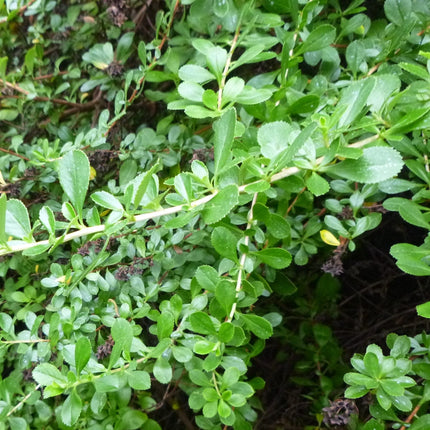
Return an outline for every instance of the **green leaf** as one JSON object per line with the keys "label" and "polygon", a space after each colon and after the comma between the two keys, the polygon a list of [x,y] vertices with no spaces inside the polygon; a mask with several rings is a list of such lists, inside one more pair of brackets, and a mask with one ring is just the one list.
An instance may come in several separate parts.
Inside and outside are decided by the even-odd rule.
{"label": "green leaf", "polygon": [[238,261],[237,252],[237,245],[238,239],[230,230],[223,226],[219,226],[214,229],[211,235],[211,242],[213,246],[220,256],[224,257],[236,262]]}
{"label": "green leaf", "polygon": [[78,376],[83,369],[84,369],[90,358],[92,350],[90,340],[86,337],[81,337],[76,341],[75,352],[75,360],[76,372]]}
{"label": "green leaf", "polygon": [[121,355],[121,353],[124,353],[126,357],[129,355],[132,341],[133,337],[133,330],[129,322],[122,318],[117,318],[112,326],[111,333],[112,337],[115,342],[110,356],[109,365],[110,369],[117,361]]}
{"label": "green leaf", "polygon": [[189,316],[189,320],[192,330],[198,333],[207,335],[208,334],[216,334],[216,330],[214,324],[208,314],[203,312],[199,311],[193,313]]}
{"label": "green leaf", "polygon": [[61,186],[73,205],[77,212],[80,220],[82,221],[82,211],[89,184],[90,172],[90,165],[87,157],[84,152],[78,150],[67,152],[59,162],[59,166],[58,173]]}
{"label": "green leaf", "polygon": [[208,49],[206,53],[206,59],[208,66],[212,73],[216,76],[218,80],[220,80],[226,63],[228,54],[226,50],[218,46]]}
{"label": "green leaf", "polygon": [[202,214],[204,221],[208,224],[212,224],[217,222],[229,214],[232,209],[238,204],[238,200],[239,192],[237,185],[231,184],[220,190],[209,202],[205,204]]}
{"label": "green leaf", "polygon": [[[127,408],[126,412],[120,417],[118,422],[115,426],[115,430],[151,430],[151,428],[146,426],[148,419],[147,415],[139,410]],[[159,427],[152,427],[153,430],[159,429]]]}
{"label": "green leaf", "polygon": [[416,204],[407,201],[399,207],[399,213],[404,220],[409,223],[416,226],[424,228],[430,230],[430,224],[425,218],[423,214],[419,209]]}
{"label": "green leaf", "polygon": [[160,339],[168,337],[171,335],[174,327],[174,319],[172,314],[168,312],[164,312],[159,315],[159,316],[157,320],[157,337]]}
{"label": "green leaf", "polygon": [[39,218],[42,223],[45,227],[50,235],[56,234],[55,233],[55,217],[53,212],[50,207],[46,206],[43,206],[39,212]]}
{"label": "green leaf", "polygon": [[263,156],[270,159],[273,159],[288,147],[288,136],[293,132],[293,128],[290,125],[283,121],[278,121],[264,124],[258,129],[257,139]]}
{"label": "green leaf", "polygon": [[74,425],[77,421],[81,413],[82,409],[82,401],[77,393],[76,388],[74,388],[63,404],[61,410],[61,419],[64,424],[68,426]]}
{"label": "green leaf", "polygon": [[356,182],[373,184],[384,181],[398,174],[403,166],[403,161],[400,153],[393,149],[388,147],[372,147],[363,149],[363,156],[356,160],[348,159],[324,169],[326,171],[342,177]]}
{"label": "green leaf", "polygon": [[118,42],[118,44],[116,50],[116,60],[121,63],[125,63],[125,62],[133,51],[131,48],[133,41],[135,33],[133,32],[125,32],[121,37]]}
{"label": "green leaf", "polygon": [[185,112],[189,117],[199,119],[208,118],[215,118],[219,116],[219,113],[213,111],[201,106],[194,105],[190,105],[185,108]]}
{"label": "green leaf", "polygon": [[239,314],[239,320],[244,323],[245,327],[258,337],[262,339],[267,339],[271,337],[273,333],[273,329],[271,325],[267,320],[262,317],[256,315],[246,314]]}
{"label": "green leaf", "polygon": [[271,90],[264,88],[259,89],[249,86],[245,86],[239,95],[235,97],[236,102],[245,105],[253,105],[261,103],[271,98],[272,94]]}
{"label": "green leaf", "polygon": [[111,43],[108,42],[104,44],[97,44],[92,47],[89,51],[82,56],[82,58],[85,62],[92,63],[95,67],[103,70],[107,68],[114,59],[114,55],[113,48]]}
{"label": "green leaf", "polygon": [[142,204],[142,200],[144,197],[153,178],[153,174],[158,171],[159,167],[158,163],[154,164],[150,170],[137,176],[133,182],[133,204],[136,209]]}
{"label": "green leaf", "polygon": [[178,74],[181,80],[188,82],[193,82],[199,84],[203,83],[203,84],[216,79],[214,75],[206,69],[197,65],[189,64],[183,66],[178,70]]}
{"label": "green leaf", "polygon": [[37,383],[43,386],[47,386],[55,383],[61,386],[67,383],[67,378],[63,375],[61,373],[56,367],[51,364],[47,363],[43,363],[35,367],[32,373],[33,377]]}
{"label": "green leaf", "polygon": [[229,11],[229,3],[225,0],[215,0],[213,6],[214,14],[220,18],[221,18],[225,17]]}
{"label": "green leaf", "polygon": [[379,378],[380,376],[381,370],[378,357],[373,353],[371,352],[367,352],[364,357],[363,361],[366,369],[366,373],[371,376],[375,378]]}
{"label": "green leaf", "polygon": [[231,159],[231,149],[234,137],[236,121],[236,113],[235,109],[230,109],[222,115],[213,125],[214,135],[214,174],[216,178]]}
{"label": "green leaf", "polygon": [[224,310],[227,316],[231,309],[233,304],[236,300],[236,295],[235,284],[227,279],[221,279],[216,286],[215,292],[215,296],[218,302]]}
{"label": "green leaf", "polygon": [[190,203],[193,198],[193,194],[192,181],[190,174],[182,173],[174,177],[174,183],[175,189],[179,195],[181,195],[187,203]]}
{"label": "green leaf", "polygon": [[198,268],[195,274],[195,276],[198,282],[203,289],[213,293],[215,292],[215,288],[218,282],[219,278],[218,272],[211,266],[203,265]]}
{"label": "green leaf", "polygon": [[148,390],[151,386],[151,381],[149,373],[145,371],[140,371],[136,370],[127,373],[128,381],[128,385],[129,383],[130,387],[136,390]]}
{"label": "green leaf", "polygon": [[229,322],[223,322],[220,327],[219,331],[218,332],[218,338],[220,342],[224,342],[224,343],[228,342],[233,338],[235,329],[234,328],[233,324]]}
{"label": "green leaf", "polygon": [[430,427],[430,414],[426,414],[419,417],[415,420],[413,422],[410,427],[407,428],[410,430],[428,430]]}
{"label": "green leaf", "polygon": [[412,12],[412,5],[411,0],[385,0],[384,5],[384,9],[386,16],[390,21],[398,26],[402,26],[409,19]]}
{"label": "green leaf", "polygon": [[0,244],[2,243],[6,243],[7,239],[6,230],[6,226],[7,204],[7,197],[6,193],[4,193],[0,195]]}
{"label": "green leaf", "polygon": [[310,52],[319,50],[324,48],[328,46],[334,42],[336,37],[336,28],[328,24],[322,24],[312,31],[306,39],[295,51],[296,56],[301,54],[305,52]]}
{"label": "green leaf", "polygon": [[368,389],[363,386],[351,386],[346,389],[344,394],[346,398],[354,399],[362,397],[366,395],[369,391]]}
{"label": "green leaf", "polygon": [[277,269],[281,269],[285,268],[289,266],[292,260],[291,254],[286,250],[282,248],[266,248],[259,251],[255,251],[249,252],[249,254],[257,257],[264,263],[271,267]]}
{"label": "green leaf", "polygon": [[378,387],[378,381],[371,377],[358,373],[353,372],[349,372],[344,375],[344,382],[350,385],[356,385],[365,387],[367,389],[373,389]]}
{"label": "green leaf", "polygon": [[315,172],[312,172],[311,176],[307,178],[305,182],[308,189],[313,195],[317,196],[317,197],[327,193],[330,189],[329,183],[323,178]]}
{"label": "green leaf", "polygon": [[396,264],[405,272],[417,276],[430,276],[430,267],[424,259],[429,256],[429,250],[420,248],[408,243],[401,243],[392,246],[390,250],[391,255],[398,260]]}
{"label": "green leaf", "polygon": [[162,356],[158,358],[157,359],[154,365],[153,372],[153,373],[155,377],[160,383],[165,384],[169,383],[171,381],[172,377],[172,370],[171,366],[169,362],[165,357]]}
{"label": "green leaf", "polygon": [[6,213],[5,228],[6,234],[20,239],[23,239],[27,237],[31,234],[31,228],[29,216],[27,209],[23,203],[20,200],[12,199],[6,202]]}
{"label": "green leaf", "polygon": [[118,211],[123,212],[123,207],[119,200],[116,197],[109,193],[105,191],[99,191],[97,192],[96,192],[91,195],[91,199],[97,204],[105,208],[110,209],[114,211]]}
{"label": "green leaf", "polygon": [[417,314],[422,317],[426,318],[430,318],[430,302],[425,302],[427,303],[421,304],[416,306]]}
{"label": "green leaf", "polygon": [[229,405],[222,399],[220,399],[218,403],[218,405],[217,410],[220,417],[229,417],[232,412],[232,411]]}
{"label": "green leaf", "polygon": [[233,77],[228,80],[227,81],[224,87],[222,95],[223,104],[230,101],[236,101],[236,99],[243,90],[245,85],[245,84],[244,80],[238,77]]}
{"label": "green leaf", "polygon": [[342,92],[342,95],[340,100],[333,115],[335,117],[340,114],[338,125],[340,127],[347,127],[362,113],[375,86],[376,80],[372,77],[349,84]]}
{"label": "green leaf", "polygon": [[124,386],[126,382],[126,378],[121,375],[115,374],[107,374],[95,379],[94,384],[96,391],[100,393],[112,392],[116,392]]}
{"label": "green leaf", "polygon": [[19,111],[15,109],[8,109],[2,108],[0,111],[0,121],[13,121],[18,117],[19,113]]}
{"label": "green leaf", "polygon": [[178,87],[178,91],[181,97],[188,100],[196,102],[202,102],[204,90],[202,86],[196,83],[190,82],[182,82]]}

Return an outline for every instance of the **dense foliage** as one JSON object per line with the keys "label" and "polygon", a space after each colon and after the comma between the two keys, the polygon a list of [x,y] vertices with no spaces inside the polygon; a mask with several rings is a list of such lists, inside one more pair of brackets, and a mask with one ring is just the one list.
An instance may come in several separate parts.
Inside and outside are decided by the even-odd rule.
{"label": "dense foliage", "polygon": [[[424,407],[430,400],[430,338],[426,333],[413,338],[391,334],[387,339],[388,351],[372,345],[351,360],[355,371],[344,374],[348,399],[371,395],[370,418],[359,419],[352,400],[328,402],[342,391],[341,352],[328,326],[313,319],[318,308],[333,309],[344,254],[355,250],[357,237],[377,227],[386,211],[396,211],[408,223],[430,231],[430,172],[427,141],[430,125],[430,0],[385,0],[367,12],[364,0],[179,0],[27,1],[0,1],[0,152],[0,276],[3,282],[0,307],[0,429],[161,429],[157,409],[174,409],[180,420],[179,428],[251,430],[262,407],[258,395],[265,381],[249,369],[274,333],[304,356],[298,384],[307,385],[313,401],[314,428],[342,425],[365,429],[401,428],[425,429],[430,423]],[[401,270],[420,277],[430,275],[429,242],[396,244],[391,252]],[[298,294],[293,312],[302,314],[299,336],[285,326],[286,313],[269,297],[284,297]],[[305,306],[298,282],[306,271],[314,274],[314,308]],[[417,309],[425,317],[430,316],[429,304]],[[319,262],[325,274],[310,267],[308,262]]]}

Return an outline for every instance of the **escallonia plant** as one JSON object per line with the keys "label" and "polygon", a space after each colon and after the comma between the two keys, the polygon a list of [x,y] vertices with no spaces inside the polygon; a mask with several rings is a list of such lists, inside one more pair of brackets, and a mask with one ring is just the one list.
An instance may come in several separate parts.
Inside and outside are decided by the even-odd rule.
{"label": "escallonia plant", "polygon": [[[261,406],[256,393],[265,386],[262,378],[250,376],[249,368],[284,317],[280,312],[267,312],[261,304],[272,292],[272,285],[290,264],[304,266],[316,255],[336,250],[329,272],[341,272],[341,254],[355,249],[355,239],[381,222],[381,205],[427,226],[428,166],[426,140],[429,113],[428,32],[429,1],[386,0],[379,20],[366,15],[363,1],[355,0],[342,9],[340,1],[309,1],[173,0],[153,11],[153,32],[149,41],[142,27],[142,16],[151,12],[150,2],[67,3],[67,14],[58,1],[0,4],[5,17],[0,30],[7,54],[0,59],[2,137],[9,147],[2,148],[0,214],[0,275],[4,280],[0,313],[1,345],[0,428],[160,429],[161,425],[151,414],[168,403],[181,417],[183,392],[199,429],[252,429]],[[352,359],[357,372],[345,375],[350,398],[374,392],[378,400],[379,421],[415,406],[408,392],[426,402],[426,394],[411,376],[418,368],[408,354],[425,356],[417,345],[423,341],[391,336],[389,358],[372,345],[364,356]],[[22,32],[32,35],[34,47],[27,48]],[[410,255],[426,264],[427,251]],[[54,65],[46,55],[55,52]]]}

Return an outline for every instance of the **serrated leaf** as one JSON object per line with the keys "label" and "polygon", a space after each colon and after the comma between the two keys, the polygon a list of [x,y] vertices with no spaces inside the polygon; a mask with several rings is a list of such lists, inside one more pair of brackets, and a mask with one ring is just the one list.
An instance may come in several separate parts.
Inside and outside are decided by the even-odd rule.
{"label": "serrated leaf", "polygon": [[273,329],[271,325],[267,320],[262,317],[256,315],[244,314],[239,314],[239,320],[243,322],[246,328],[252,332],[253,334],[262,339],[267,339],[271,337],[273,333]]}
{"label": "serrated leaf", "polygon": [[123,207],[119,200],[116,197],[109,193],[105,191],[99,191],[92,194],[91,195],[91,199],[98,205],[111,210],[123,212]]}
{"label": "serrated leaf", "polygon": [[82,211],[89,184],[90,172],[90,165],[87,157],[84,152],[77,150],[66,153],[59,162],[59,170],[58,172],[60,183],[65,193],[76,210],[80,220],[82,220]]}
{"label": "serrated leaf", "polygon": [[61,420],[65,425],[70,426],[74,425],[77,421],[81,413],[82,409],[82,402],[77,392],[75,387],[64,402],[61,409]]}
{"label": "serrated leaf", "polygon": [[84,337],[80,337],[76,342],[75,351],[75,360],[76,372],[78,376],[87,364],[90,358],[92,350],[90,342],[88,338]]}
{"label": "serrated leaf", "polygon": [[292,258],[290,253],[286,250],[282,248],[266,248],[259,251],[255,251],[249,252],[249,255],[255,256],[267,265],[276,269],[282,269],[287,267],[291,264]]}
{"label": "serrated leaf", "polygon": [[199,311],[192,313],[189,317],[189,321],[191,325],[192,330],[198,333],[206,335],[209,334],[215,334],[216,330],[214,324],[208,314],[203,312]]}
{"label": "serrated leaf", "polygon": [[312,31],[306,39],[298,48],[295,53],[297,55],[301,54],[305,52],[310,52],[322,49],[328,46],[333,43],[336,37],[336,28],[328,24],[322,24]]}
{"label": "serrated leaf", "polygon": [[40,220],[47,230],[49,234],[54,234],[55,232],[55,217],[53,212],[51,208],[47,206],[43,206],[39,212],[39,218]]}
{"label": "serrated leaf", "polygon": [[234,137],[236,121],[236,113],[235,109],[230,109],[222,115],[213,125],[214,135],[214,173],[216,178],[231,158],[231,149]]}
{"label": "serrated leaf", "polygon": [[162,356],[158,358],[157,359],[154,365],[153,372],[153,373],[155,377],[160,383],[165,384],[169,383],[171,381],[172,377],[172,370],[171,366],[169,362],[165,357]]}
{"label": "serrated leaf", "polygon": [[288,147],[288,136],[293,130],[289,124],[283,121],[278,121],[264,124],[258,129],[257,138],[262,155],[267,158],[273,159]]}
{"label": "serrated leaf", "polygon": [[214,75],[206,69],[200,66],[192,64],[188,64],[183,66],[178,70],[178,74],[181,80],[188,82],[193,82],[199,84],[206,83],[217,78]]}
{"label": "serrated leaf", "polygon": [[402,26],[409,18],[411,14],[412,10],[412,5],[411,0],[385,0],[384,5],[384,10],[387,17],[390,21],[398,26]]}
{"label": "serrated leaf", "polygon": [[327,193],[330,190],[330,186],[328,182],[322,177],[315,172],[312,172],[311,176],[307,178],[305,182],[308,189],[313,195],[317,196],[317,197]]}
{"label": "serrated leaf", "polygon": [[400,153],[393,149],[388,147],[372,147],[363,149],[363,156],[356,160],[348,159],[324,169],[328,172],[356,182],[373,184],[384,181],[391,178],[399,173],[404,164]]}
{"label": "serrated leaf", "polygon": [[220,190],[209,202],[205,204],[202,214],[204,221],[208,224],[212,224],[217,222],[229,214],[232,209],[238,204],[239,191],[237,185],[231,184]]}
{"label": "serrated leaf", "polygon": [[23,239],[29,236],[31,232],[31,228],[29,216],[27,209],[23,203],[20,200],[13,199],[6,201],[6,211],[5,230],[7,235],[15,237],[21,239]]}
{"label": "serrated leaf", "polygon": [[213,246],[220,256],[227,258],[233,261],[238,261],[237,252],[237,243],[238,239],[230,230],[223,226],[219,226],[214,229],[211,235],[211,242]]}
{"label": "serrated leaf", "polygon": [[61,385],[67,383],[67,378],[63,375],[61,373],[56,367],[51,364],[47,363],[42,363],[33,370],[32,375],[36,382],[44,386],[50,385],[54,383]]}
{"label": "serrated leaf", "polygon": [[110,369],[117,361],[123,352],[127,356],[130,352],[133,336],[133,330],[129,322],[122,318],[117,318],[112,326],[111,333],[112,337],[115,342],[110,356],[109,365]]}
{"label": "serrated leaf", "polygon": [[226,315],[228,315],[236,298],[235,284],[230,281],[226,279],[221,279],[217,284],[215,290],[215,296],[218,302],[224,310]]}
{"label": "serrated leaf", "polygon": [[151,382],[150,375],[145,371],[141,371],[135,370],[137,371],[132,371],[127,374],[128,378],[128,383],[130,387],[136,390],[148,390],[151,386]]}

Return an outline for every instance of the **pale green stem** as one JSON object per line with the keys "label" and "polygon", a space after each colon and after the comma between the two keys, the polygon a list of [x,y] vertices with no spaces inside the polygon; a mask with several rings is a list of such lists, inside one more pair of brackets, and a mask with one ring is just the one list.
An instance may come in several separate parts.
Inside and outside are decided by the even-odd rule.
{"label": "pale green stem", "polygon": [[[180,205],[163,209],[148,213],[136,215],[133,220],[128,223],[131,224],[164,216],[177,213],[187,209],[188,208],[194,209],[207,203],[219,193],[215,191],[211,194],[203,197],[193,202],[189,205]],[[86,227],[65,235],[62,242],[70,241],[82,237],[102,232],[107,228],[106,225],[97,225],[99,226]],[[0,256],[25,250],[41,245],[49,245],[53,243],[48,240],[42,240],[42,241],[27,243],[22,243],[0,250]],[[269,182],[273,183],[298,173],[300,169],[296,167],[288,167],[270,177]],[[375,135],[347,146],[349,147],[361,147],[378,139],[380,135]],[[245,192],[246,187],[260,181],[256,181],[249,184],[242,185],[238,188],[240,193]],[[321,157],[316,160],[316,164],[321,163],[325,157]]]}

